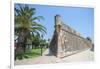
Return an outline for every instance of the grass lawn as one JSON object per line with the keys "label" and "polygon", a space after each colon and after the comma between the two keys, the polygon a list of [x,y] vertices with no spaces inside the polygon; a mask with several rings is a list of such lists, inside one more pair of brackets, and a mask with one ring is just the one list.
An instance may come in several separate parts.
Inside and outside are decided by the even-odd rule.
{"label": "grass lawn", "polygon": [[[35,58],[41,56],[41,48],[37,48],[35,49],[27,50],[26,52],[22,54],[18,54],[16,58],[20,60],[22,59],[29,58]],[[44,52],[46,49],[43,48],[42,51]]]}
{"label": "grass lawn", "polygon": [[[33,49],[26,52],[25,54],[29,56],[30,57],[34,58],[35,57],[41,56],[41,49],[39,48],[35,49]],[[46,49],[42,49],[43,53],[45,50]]]}

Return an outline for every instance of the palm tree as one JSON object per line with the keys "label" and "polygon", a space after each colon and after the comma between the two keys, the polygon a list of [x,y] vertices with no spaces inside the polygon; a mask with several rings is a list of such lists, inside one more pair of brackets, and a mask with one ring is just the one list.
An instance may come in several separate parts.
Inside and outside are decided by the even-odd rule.
{"label": "palm tree", "polygon": [[37,17],[34,16],[36,12],[36,9],[35,8],[31,8],[27,5],[21,6],[23,5],[18,5],[18,7],[15,7],[15,15],[14,13],[15,17],[15,35],[18,36],[18,40],[17,38],[18,43],[17,44],[18,48],[22,48],[21,51],[22,49],[25,53],[25,42],[26,44],[28,37],[29,39],[32,35],[37,34],[41,34],[39,33],[45,34],[46,32],[46,28],[40,24],[38,23],[37,24],[37,19],[38,21],[39,23],[41,19],[43,19],[43,17],[41,16],[35,16]]}

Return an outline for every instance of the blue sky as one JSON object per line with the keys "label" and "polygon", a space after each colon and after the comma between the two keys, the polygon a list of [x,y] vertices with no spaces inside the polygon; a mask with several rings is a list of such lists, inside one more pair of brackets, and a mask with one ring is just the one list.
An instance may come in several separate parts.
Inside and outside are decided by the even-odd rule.
{"label": "blue sky", "polygon": [[[36,5],[32,4],[28,6],[35,8],[36,8],[36,12],[37,11],[35,15],[38,16],[42,16],[46,19],[44,20],[42,20],[40,21],[42,25],[44,25],[47,29],[47,35],[46,35],[43,37],[47,39],[50,38],[50,40],[52,36],[54,31],[54,26],[55,22],[54,17],[57,13],[58,14],[60,15],[63,22],[68,25],[72,28],[74,29],[81,34],[84,38],[89,37],[94,41],[94,10],[93,8],[89,8],[75,7],[61,6],[56,6],[42,5]],[[15,7],[18,7],[16,3]]]}

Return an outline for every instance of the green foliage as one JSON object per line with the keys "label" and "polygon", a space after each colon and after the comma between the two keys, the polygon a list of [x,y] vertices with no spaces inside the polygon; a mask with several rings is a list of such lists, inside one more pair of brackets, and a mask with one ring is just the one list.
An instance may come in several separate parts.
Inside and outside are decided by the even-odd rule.
{"label": "green foliage", "polygon": [[[21,53],[15,55],[17,59],[20,59],[27,58],[32,55],[35,56],[40,54],[38,52],[40,49],[37,51],[34,49],[34,51],[26,51],[25,53],[26,48],[25,50],[26,45],[24,44],[33,44],[34,46],[38,46],[44,41],[41,41],[41,37],[39,36],[46,34],[46,29],[42,24],[41,26],[40,20],[44,20],[43,16],[35,16],[36,12],[36,9],[28,6],[29,5],[23,5],[25,6],[18,5],[18,7],[15,7],[15,14],[14,12],[15,18],[15,36],[19,38],[15,39],[17,40],[17,46],[22,47],[22,51],[23,51],[25,52]],[[17,51],[17,48],[16,49]]]}
{"label": "green foliage", "polygon": [[19,5],[19,8],[15,8],[15,35],[19,35],[20,31],[25,30],[26,31],[33,32],[33,34],[36,33],[38,34],[39,32],[46,33],[46,28],[39,23],[38,24],[37,19],[39,21],[44,19],[43,16],[35,16],[37,17],[34,16],[36,12],[36,10],[37,9],[28,7],[28,5],[23,6]]}
{"label": "green foliage", "polygon": [[[16,59],[21,60],[25,58],[35,58],[40,56],[41,54],[41,49],[39,48],[36,49],[28,50],[24,53],[21,53],[16,55]],[[45,51],[44,47],[43,50],[44,51]]]}
{"label": "green foliage", "polygon": [[89,37],[86,38],[86,39],[91,42],[92,42],[92,39]]}

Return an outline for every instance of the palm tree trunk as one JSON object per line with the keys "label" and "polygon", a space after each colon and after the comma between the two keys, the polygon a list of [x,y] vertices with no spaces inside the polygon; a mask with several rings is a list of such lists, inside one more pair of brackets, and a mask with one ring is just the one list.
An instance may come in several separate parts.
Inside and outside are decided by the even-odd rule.
{"label": "palm tree trunk", "polygon": [[[18,46],[19,46],[19,48],[21,48],[20,50],[22,50],[25,53],[25,50],[26,50],[26,42],[27,42],[27,32],[21,31],[18,38]],[[22,48],[21,47],[22,47]]]}
{"label": "palm tree trunk", "polygon": [[41,57],[42,55],[42,51],[43,53],[42,49],[42,45],[41,48]]}
{"label": "palm tree trunk", "polygon": [[26,52],[26,48],[27,36],[24,40],[23,44],[23,48],[24,54]]}

